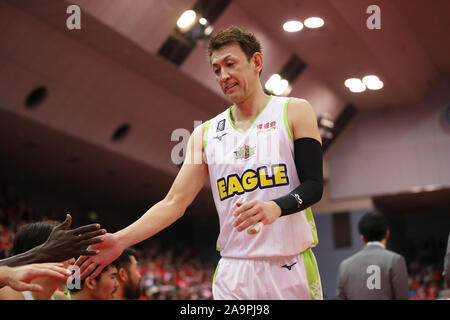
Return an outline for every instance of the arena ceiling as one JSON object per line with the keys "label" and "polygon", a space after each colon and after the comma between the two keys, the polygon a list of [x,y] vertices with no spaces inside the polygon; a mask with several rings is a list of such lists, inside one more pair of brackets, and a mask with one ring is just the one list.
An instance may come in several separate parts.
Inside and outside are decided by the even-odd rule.
{"label": "arena ceiling", "polygon": [[[165,195],[179,168],[171,159],[172,148],[179,142],[170,140],[174,130],[181,128],[193,132],[194,120],[206,121],[229,105],[218,88],[206,58],[207,39],[199,40],[179,66],[175,65],[157,53],[175,31],[177,18],[186,10],[194,8],[199,2],[192,0],[1,0],[0,5],[0,121],[1,175],[5,183],[20,182],[47,190],[80,195],[84,201],[110,202],[121,206],[138,207],[153,203]],[[366,23],[369,16],[365,11],[374,1],[360,0],[305,0],[299,1],[244,0],[229,2],[214,19],[214,31],[232,24],[247,27],[261,39],[265,61],[262,77],[263,84],[274,73],[280,72],[292,56],[298,57],[306,66],[293,82],[291,95],[308,99],[318,115],[335,122],[350,104],[360,113],[382,108],[406,108],[419,102],[438,81],[450,72],[450,25],[448,21],[450,2],[446,0],[405,0],[375,1],[381,10],[381,30],[368,30]],[[343,85],[346,78],[375,74],[385,83],[381,90],[352,93]],[[285,33],[281,28],[285,21],[293,19],[303,20],[311,16],[321,16],[325,22],[324,28],[293,33]],[[81,7],[81,30],[68,30],[66,8],[73,3]],[[46,99],[36,108],[27,108],[24,103],[31,91],[41,86],[47,89]],[[194,203],[193,211],[199,213],[215,209],[207,190]],[[115,142],[110,138],[123,123],[131,127],[125,139]]]}

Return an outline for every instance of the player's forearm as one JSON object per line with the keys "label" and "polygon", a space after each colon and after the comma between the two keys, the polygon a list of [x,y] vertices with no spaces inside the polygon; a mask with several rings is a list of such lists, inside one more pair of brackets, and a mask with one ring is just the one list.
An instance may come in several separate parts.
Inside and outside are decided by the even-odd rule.
{"label": "player's forearm", "polygon": [[144,215],[132,224],[125,228],[115,233],[115,234],[122,245],[126,248],[142,241],[154,235],[169,226],[177,220],[182,217],[186,209],[184,205],[169,197],[167,197],[151,207]]}
{"label": "player's forearm", "polygon": [[8,284],[8,275],[10,271],[10,268],[6,266],[0,266],[0,288],[1,288]]}
{"label": "player's forearm", "polygon": [[33,263],[46,262],[48,262],[43,260],[45,260],[45,256],[44,252],[42,252],[41,246],[37,246],[37,247],[31,249],[26,252],[4,259],[0,260],[0,267],[3,266],[7,266],[11,267],[20,266]]}
{"label": "player's forearm", "polygon": [[288,215],[298,212],[307,208],[321,200],[323,192],[322,148],[320,142],[315,139],[307,137],[294,140],[294,159],[298,176],[301,183],[298,187],[290,191],[287,195],[273,200],[281,209],[283,215]]}

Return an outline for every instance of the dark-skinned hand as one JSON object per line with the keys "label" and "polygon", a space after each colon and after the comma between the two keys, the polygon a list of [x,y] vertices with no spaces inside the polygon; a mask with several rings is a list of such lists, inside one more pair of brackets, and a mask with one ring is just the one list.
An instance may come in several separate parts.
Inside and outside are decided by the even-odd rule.
{"label": "dark-skinned hand", "polygon": [[102,242],[102,240],[99,236],[106,234],[106,229],[100,229],[100,224],[92,224],[69,230],[72,220],[71,215],[67,213],[65,221],[54,228],[46,242],[39,247],[39,254],[44,262],[61,262],[76,257],[86,255],[90,256],[98,254],[98,252],[94,250],[86,250],[88,246]]}

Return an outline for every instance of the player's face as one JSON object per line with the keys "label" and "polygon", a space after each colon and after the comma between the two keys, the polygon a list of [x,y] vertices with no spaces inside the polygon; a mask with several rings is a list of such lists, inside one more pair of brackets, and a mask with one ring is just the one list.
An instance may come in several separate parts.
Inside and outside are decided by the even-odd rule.
{"label": "player's face", "polygon": [[124,293],[127,299],[135,299],[139,298],[140,294],[140,280],[141,276],[138,269],[138,265],[137,261],[134,256],[130,256],[131,262],[127,269],[128,277],[129,275],[128,281],[124,286]]}
{"label": "player's face", "polygon": [[252,56],[249,62],[246,55],[237,43],[230,43],[213,52],[211,56],[211,64],[217,80],[223,92],[229,99],[235,103],[239,103],[245,100],[252,93],[255,84],[258,79],[258,71],[255,66]]}
{"label": "player's face", "polygon": [[109,300],[113,299],[116,292],[119,286],[119,283],[117,279],[117,268],[113,266],[109,266],[108,270],[100,274],[99,279],[97,279],[97,283],[95,291],[96,295],[97,295],[96,300]]}

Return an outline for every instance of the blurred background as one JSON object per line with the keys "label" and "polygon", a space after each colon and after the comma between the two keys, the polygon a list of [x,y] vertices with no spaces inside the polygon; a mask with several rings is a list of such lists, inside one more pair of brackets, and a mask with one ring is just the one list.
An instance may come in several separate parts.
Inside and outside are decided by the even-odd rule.
{"label": "blurred background", "polygon": [[[195,123],[210,119],[230,105],[221,92],[206,57],[209,35],[232,24],[248,28],[261,41],[264,58],[261,80],[268,93],[306,98],[315,110],[323,141],[325,190],[322,200],[313,207],[320,242],[314,250],[320,271],[325,299],[335,299],[339,262],[364,247],[356,228],[363,213],[376,209],[385,214],[390,222],[391,234],[387,247],[407,259],[411,299],[434,299],[450,295],[442,277],[443,260],[450,228],[450,25],[448,21],[450,2],[446,0],[281,0],[70,0],[0,0],[0,258],[8,256],[14,234],[21,224],[46,218],[62,220],[67,212],[73,216],[73,227],[97,221],[111,233],[135,221],[151,206],[164,197],[179,169],[183,154],[179,147],[186,143],[185,135],[173,133],[178,129],[187,134],[193,131]],[[148,299],[211,299],[211,281],[219,256],[214,246],[220,228],[209,185],[205,186],[183,218],[156,236],[136,246],[139,251],[143,293]]]}

